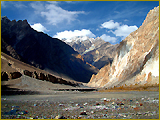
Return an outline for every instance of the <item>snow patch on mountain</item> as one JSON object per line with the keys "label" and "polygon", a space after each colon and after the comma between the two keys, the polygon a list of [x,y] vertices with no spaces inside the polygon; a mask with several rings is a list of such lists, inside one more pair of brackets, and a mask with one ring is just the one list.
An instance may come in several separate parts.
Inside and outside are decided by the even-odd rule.
{"label": "snow patch on mountain", "polygon": [[82,55],[86,54],[86,53],[91,51],[95,49],[95,47],[93,43],[92,46],[84,52],[83,51]]}

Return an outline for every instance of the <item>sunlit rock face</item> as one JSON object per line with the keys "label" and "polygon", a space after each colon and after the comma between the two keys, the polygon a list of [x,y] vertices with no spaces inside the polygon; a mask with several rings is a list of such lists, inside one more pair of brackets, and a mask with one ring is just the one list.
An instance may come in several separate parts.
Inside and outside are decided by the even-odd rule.
{"label": "sunlit rock face", "polygon": [[89,83],[88,82],[88,86],[97,87],[101,87],[110,88],[116,86],[133,85],[137,84],[142,85],[148,84],[150,85],[155,84],[159,84],[159,6],[154,8],[154,9],[149,11],[146,18],[141,26],[137,30],[133,32],[123,40],[120,44],[117,49],[117,52],[111,65],[109,64],[103,67],[97,74],[98,75],[92,75],[92,77]]}

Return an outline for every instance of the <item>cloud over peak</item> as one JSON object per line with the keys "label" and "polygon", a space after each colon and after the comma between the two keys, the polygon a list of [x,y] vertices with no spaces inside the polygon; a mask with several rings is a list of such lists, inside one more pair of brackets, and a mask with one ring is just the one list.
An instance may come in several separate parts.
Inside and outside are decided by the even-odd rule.
{"label": "cloud over peak", "polygon": [[46,31],[47,32],[48,31],[44,26],[39,23],[35,23],[37,24],[31,25],[31,26],[33,29],[38,31],[39,32],[45,32]]}
{"label": "cloud over peak", "polygon": [[78,30],[70,31],[72,30],[68,31],[66,30],[62,32],[58,32],[55,36],[54,34],[53,38],[65,39],[63,38],[68,39],[70,39],[76,36],[87,36],[93,38],[91,37],[96,37],[90,30],[82,29],[83,30]]}

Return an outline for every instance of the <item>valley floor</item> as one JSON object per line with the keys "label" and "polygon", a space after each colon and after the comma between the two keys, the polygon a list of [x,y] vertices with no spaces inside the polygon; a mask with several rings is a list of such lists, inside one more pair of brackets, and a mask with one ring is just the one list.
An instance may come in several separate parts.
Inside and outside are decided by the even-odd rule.
{"label": "valley floor", "polygon": [[7,119],[24,118],[29,119],[36,118],[34,119],[42,118],[40,119],[48,118],[46,119],[57,118],[66,118],[75,119],[79,118],[86,119],[100,119],[98,118],[105,119],[142,119],[140,118],[147,119],[159,119],[159,91],[139,91],[117,92],[102,92],[94,91],[90,92],[68,91],[53,91],[52,94],[45,95],[42,91],[41,94],[25,95],[1,95],[1,119]]}

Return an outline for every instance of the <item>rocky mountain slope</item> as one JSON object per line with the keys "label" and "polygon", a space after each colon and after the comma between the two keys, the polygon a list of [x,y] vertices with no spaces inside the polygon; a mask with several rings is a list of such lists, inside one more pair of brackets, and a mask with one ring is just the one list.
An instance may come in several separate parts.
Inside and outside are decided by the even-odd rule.
{"label": "rocky mountain slope", "polygon": [[112,63],[114,57],[116,52],[116,48],[117,48],[119,44],[113,45],[108,42],[103,43],[105,44],[100,45],[100,47],[94,48],[96,49],[90,51],[83,55],[82,56],[84,59],[86,61],[99,69],[101,69],[103,67],[107,64]]}
{"label": "rocky mountain slope", "polygon": [[159,7],[160,6],[156,7],[152,10],[150,10],[146,18],[141,26],[137,30],[133,32],[122,41],[118,47],[117,50],[116,56],[115,56],[112,64],[109,64],[102,68],[97,74],[98,75],[92,75],[92,77],[89,83],[88,82],[88,86],[97,87],[101,87],[110,88],[123,86],[138,85],[144,85],[148,84],[150,85],[159,84]]}
{"label": "rocky mountain slope", "polygon": [[41,32],[38,32],[32,29],[26,20],[21,21],[23,20],[16,21],[14,20],[10,21],[7,17],[3,17],[1,21],[1,30],[2,48],[2,52],[3,52],[19,60],[21,60],[26,63],[47,71],[57,76],[70,79],[83,82],[88,82],[91,77],[91,75],[97,73],[99,70],[84,61],[81,55],[68,45],[60,40],[55,38],[51,38],[51,37]]}
{"label": "rocky mountain slope", "polygon": [[84,60],[90,64],[91,64],[99,69],[103,67],[103,66],[112,62],[115,55],[116,49],[118,45],[117,43],[117,45],[113,45],[108,42],[106,42],[102,39],[99,37],[98,37],[94,39],[95,38],[90,38],[86,36],[78,36],[74,37],[68,40],[62,40],[65,42],[73,48],[73,49],[81,54]]}

